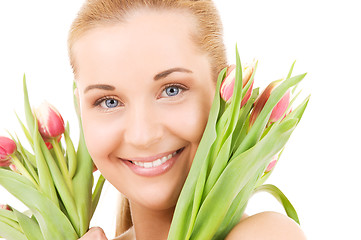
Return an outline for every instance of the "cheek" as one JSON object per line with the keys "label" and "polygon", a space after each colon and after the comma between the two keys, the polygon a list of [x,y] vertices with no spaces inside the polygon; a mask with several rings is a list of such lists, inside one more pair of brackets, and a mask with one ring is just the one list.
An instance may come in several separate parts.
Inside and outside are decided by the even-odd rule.
{"label": "cheek", "polygon": [[87,147],[90,154],[93,159],[94,163],[99,167],[101,167],[100,164],[105,161],[117,143],[113,140],[118,138],[115,137],[117,131],[115,129],[114,123],[111,124],[102,122],[101,120],[94,116],[89,115],[85,114],[82,114],[82,120],[84,131],[84,135]]}
{"label": "cheek", "polygon": [[199,98],[192,101],[188,101],[190,102],[183,106],[182,105],[182,109],[178,109],[175,113],[173,113],[169,122],[169,128],[176,134],[181,137],[185,140],[194,145],[198,145],[202,137],[205,127],[207,123],[209,112],[211,104],[211,101],[204,99],[199,99]]}

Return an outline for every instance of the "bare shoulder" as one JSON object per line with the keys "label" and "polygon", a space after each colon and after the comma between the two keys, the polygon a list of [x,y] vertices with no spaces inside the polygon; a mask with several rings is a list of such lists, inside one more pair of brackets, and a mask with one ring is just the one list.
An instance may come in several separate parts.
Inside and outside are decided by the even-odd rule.
{"label": "bare shoulder", "polygon": [[300,228],[298,224],[288,217],[280,213],[274,212],[263,212],[251,216],[242,218],[240,222],[234,227],[227,237],[226,240],[250,239],[255,240],[259,239],[266,240],[271,240],[275,239],[280,240],[286,240],[290,239],[295,240],[305,240],[306,238],[303,232]]}

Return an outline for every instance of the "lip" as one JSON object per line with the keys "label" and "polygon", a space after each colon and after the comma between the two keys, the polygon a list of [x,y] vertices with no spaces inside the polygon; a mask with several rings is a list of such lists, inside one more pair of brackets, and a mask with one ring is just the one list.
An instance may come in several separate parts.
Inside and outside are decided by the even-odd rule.
{"label": "lip", "polygon": [[[184,147],[174,151],[160,154],[150,157],[143,158],[121,159],[129,168],[131,170],[136,174],[141,176],[150,177],[157,176],[165,173],[170,170],[184,149]],[[172,154],[175,153],[172,157],[165,162],[160,165],[155,167],[147,168],[136,165],[132,162],[136,161],[137,162],[141,162],[145,163],[148,162],[152,162],[156,160],[169,155],[170,154]]]}

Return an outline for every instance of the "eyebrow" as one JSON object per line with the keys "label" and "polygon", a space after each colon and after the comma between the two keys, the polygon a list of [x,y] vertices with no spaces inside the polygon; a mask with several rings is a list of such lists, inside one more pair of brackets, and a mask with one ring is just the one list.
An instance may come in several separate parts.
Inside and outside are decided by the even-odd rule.
{"label": "eyebrow", "polygon": [[172,68],[161,72],[155,75],[153,79],[156,81],[157,80],[162,79],[166,77],[172,73],[174,72],[178,72],[193,73],[191,70],[183,68],[177,67],[176,68]]}
{"label": "eyebrow", "polygon": [[[161,72],[155,75],[153,79],[156,81],[157,80],[165,78],[169,75],[174,72],[178,72],[193,73],[191,70],[183,68],[177,67],[176,68],[172,68]],[[90,85],[85,88],[84,93],[88,92],[90,90],[94,89],[98,89],[112,91],[116,89],[114,86],[105,84],[93,84],[95,85]]]}
{"label": "eyebrow", "polygon": [[106,90],[110,91],[115,90],[115,87],[111,85],[103,84],[93,84],[95,85],[91,85],[87,86],[85,90],[84,89],[84,93],[88,92],[89,90],[96,89]]}

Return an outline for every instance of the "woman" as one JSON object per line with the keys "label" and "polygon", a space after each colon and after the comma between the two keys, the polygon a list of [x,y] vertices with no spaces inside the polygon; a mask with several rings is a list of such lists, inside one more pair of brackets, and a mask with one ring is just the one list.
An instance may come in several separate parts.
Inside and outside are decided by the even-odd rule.
{"label": "woman", "polygon": [[[86,143],[95,164],[105,178],[125,196],[125,208],[129,203],[130,215],[128,210],[122,211],[118,232],[122,234],[116,239],[167,239],[169,229],[177,200],[186,178],[206,124],[208,115],[214,94],[217,75],[226,65],[225,51],[222,40],[222,29],[219,16],[212,2],[208,0],[192,1],[186,0],[88,0],[80,11],[71,28],[69,39],[69,54],[77,85],[76,93],[79,101]],[[229,234],[228,239],[304,239],[303,234],[294,222],[281,214],[267,212],[244,218]],[[92,228],[82,239],[107,239],[100,228]]]}

